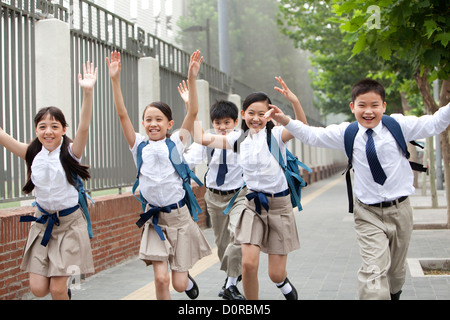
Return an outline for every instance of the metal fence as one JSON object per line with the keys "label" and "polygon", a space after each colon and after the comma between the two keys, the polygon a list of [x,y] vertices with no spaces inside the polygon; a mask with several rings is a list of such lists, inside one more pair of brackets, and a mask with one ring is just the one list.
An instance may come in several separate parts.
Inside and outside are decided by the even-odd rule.
{"label": "metal fence", "polygon": [[[92,179],[86,183],[86,188],[89,192],[105,189],[126,187],[133,184],[136,170],[127,144],[123,136],[119,121],[116,115],[106,58],[114,50],[121,51],[122,69],[121,80],[124,99],[130,117],[137,131],[141,124],[138,105],[138,62],[141,57],[153,57],[158,60],[160,68],[161,101],[168,103],[172,108],[176,129],[181,124],[185,115],[185,106],[176,89],[179,83],[187,77],[190,54],[144,31],[131,22],[87,0],[0,0],[0,105],[0,126],[8,133],[20,141],[29,143],[34,137],[33,117],[40,106],[36,106],[35,63],[35,37],[34,30],[36,21],[48,18],[57,18],[69,24],[70,28],[71,71],[74,75],[82,70],[81,64],[88,60],[93,62],[99,69],[98,79],[94,94],[93,120],[83,162],[90,165]],[[26,178],[26,168],[24,162],[1,146],[0,151],[0,162],[5,170],[0,175],[0,203],[27,199],[21,191]],[[210,65],[203,63],[198,77],[209,82],[210,90],[210,103],[220,99],[226,99],[231,91],[243,98],[256,90],[224,73]],[[76,77],[72,77],[71,104],[73,127],[69,128],[68,135],[74,137],[78,122],[82,99],[82,93],[77,82]],[[273,101],[288,114],[294,116],[292,108],[283,101]]]}
{"label": "metal fence", "polygon": [[[82,62],[89,60],[99,67],[98,81],[94,93],[94,107],[92,124],[83,162],[90,164],[92,179],[85,184],[88,191],[130,186],[134,182],[135,168],[128,146],[123,136],[119,121],[116,115],[108,70],[105,59],[113,50],[120,50],[122,58],[122,89],[127,110],[137,131],[141,123],[138,108],[138,61],[141,57],[150,56],[159,60],[160,74],[161,100],[169,104],[173,110],[175,123],[181,125],[185,112],[185,107],[176,89],[179,83],[187,76],[190,54],[144,31],[131,22],[87,0],[61,0],[57,1],[41,0],[0,0],[1,15],[0,28],[0,103],[0,126],[19,141],[30,142],[34,137],[33,117],[40,106],[36,106],[35,81],[35,45],[34,26],[37,20],[48,18],[57,18],[69,24],[71,32],[71,66],[72,74],[80,72]],[[22,186],[26,179],[25,162],[2,147],[0,151],[0,161],[5,171],[0,176],[0,202],[14,201],[28,198],[21,193]],[[204,62],[199,77],[210,84],[210,102],[220,99],[225,99],[232,90],[244,96],[254,90],[234,80],[226,74]],[[73,126],[67,133],[73,137],[77,128],[82,99],[82,92],[73,76],[71,97]]]}

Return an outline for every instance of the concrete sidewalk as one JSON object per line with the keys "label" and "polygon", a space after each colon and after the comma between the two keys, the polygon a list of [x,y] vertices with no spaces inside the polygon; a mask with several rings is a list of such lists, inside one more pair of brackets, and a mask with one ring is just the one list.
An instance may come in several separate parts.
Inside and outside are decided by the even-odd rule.
{"label": "concrete sidewalk", "polygon": [[[300,300],[357,300],[357,273],[361,261],[353,227],[353,216],[347,212],[348,208],[345,179],[339,174],[330,178],[313,184],[304,189],[302,197],[303,211],[295,214],[301,244],[301,248],[288,256],[287,270],[289,279],[296,286]],[[424,225],[446,223],[446,210],[445,195],[443,191],[439,191],[439,209],[429,209],[429,197],[422,197],[419,190],[411,199],[414,208],[414,219],[421,228],[413,231],[408,257],[408,268],[406,282],[403,288],[402,300],[450,300],[450,276],[425,276],[416,270],[422,259],[443,259],[450,260],[450,230],[424,230]],[[113,300],[130,299],[135,300],[154,299],[153,270],[137,258],[88,278],[72,289],[73,300]],[[190,272],[200,287],[199,300],[220,300],[218,293],[225,280],[225,273],[220,271],[217,256],[214,254],[197,263]],[[261,300],[284,300],[283,296],[268,277],[267,262],[267,254],[261,254],[259,273],[259,291]],[[212,247],[215,239],[211,228],[203,231]],[[189,300],[185,294],[172,291],[172,299],[177,300]],[[243,292],[241,283],[238,288]]]}

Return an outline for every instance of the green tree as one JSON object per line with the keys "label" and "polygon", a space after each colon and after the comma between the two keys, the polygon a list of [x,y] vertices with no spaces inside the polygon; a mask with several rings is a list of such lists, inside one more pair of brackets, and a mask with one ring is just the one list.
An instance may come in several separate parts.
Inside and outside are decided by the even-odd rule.
{"label": "green tree", "polygon": [[340,24],[333,12],[332,1],[285,0],[281,0],[278,22],[283,33],[287,35],[293,40],[294,44],[312,53],[311,61],[316,70],[311,75],[313,88],[316,95],[316,102],[323,113],[344,113],[349,116],[349,120],[354,118],[349,109],[351,87],[360,79],[366,77],[377,78],[386,87],[388,106],[388,113],[400,112],[407,99],[414,99],[414,89],[409,80],[411,71],[406,64],[395,66],[393,62],[386,62],[370,52],[366,52],[353,56],[352,46],[343,40],[353,37],[340,30]]}
{"label": "green tree", "polygon": [[[264,91],[272,97],[279,98],[280,102],[285,100],[272,89],[277,84],[274,78],[276,76],[282,76],[292,90],[302,98],[302,104],[309,117],[317,119],[319,115],[312,102],[313,98],[308,72],[310,65],[307,57],[307,53],[294,47],[288,37],[281,34],[277,24],[278,0],[230,0],[228,9],[229,23],[229,44],[231,76],[258,91]],[[180,29],[185,29],[193,25],[204,25],[207,18],[210,18],[211,34],[211,57],[206,57],[213,66],[219,67],[219,57],[217,0],[193,0],[189,2],[187,17],[181,17],[179,24]],[[205,53],[206,46],[205,34],[200,32],[183,32],[178,36],[178,41],[187,52],[199,48]]]}

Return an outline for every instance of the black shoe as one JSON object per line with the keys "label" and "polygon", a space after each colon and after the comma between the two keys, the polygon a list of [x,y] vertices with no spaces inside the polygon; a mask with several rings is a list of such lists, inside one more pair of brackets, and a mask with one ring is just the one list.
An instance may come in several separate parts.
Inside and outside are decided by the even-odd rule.
{"label": "black shoe", "polygon": [[68,288],[68,294],[69,300],[72,300],[71,290],[72,289]]}
{"label": "black shoe", "polygon": [[295,288],[289,280],[287,277],[284,282],[279,286],[277,284],[277,287],[281,289],[286,283],[289,283],[292,288],[291,292],[284,294],[286,300],[298,300],[298,296],[296,288]]}
{"label": "black shoe", "polygon": [[245,300],[245,297],[240,293],[238,289],[235,285],[232,285],[230,286],[224,290],[223,297],[223,299],[230,300]]}
{"label": "black shoe", "polygon": [[193,282],[193,286],[190,290],[186,290],[185,292],[190,299],[196,299],[198,297],[199,293],[199,289],[196,283],[192,277],[188,274],[188,278]]}
{"label": "black shoe", "polygon": [[[218,296],[221,297],[223,297],[225,289],[226,289],[226,285],[228,280],[228,276],[225,280],[220,292],[219,292]],[[242,281],[242,275],[239,275],[237,279],[237,283],[240,283],[238,282]]]}
{"label": "black shoe", "polygon": [[219,297],[223,297],[225,288],[226,286],[227,280],[228,282],[228,276],[225,280],[225,281],[218,295]]}
{"label": "black shoe", "polygon": [[394,294],[390,294],[391,296],[391,300],[400,300],[400,294],[402,293],[401,289],[400,291]]}

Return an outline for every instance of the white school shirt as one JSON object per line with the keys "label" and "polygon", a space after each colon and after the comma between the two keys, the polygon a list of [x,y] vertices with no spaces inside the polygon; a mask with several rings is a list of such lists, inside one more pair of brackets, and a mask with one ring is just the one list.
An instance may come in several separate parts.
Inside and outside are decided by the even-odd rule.
{"label": "white school shirt", "polygon": [[[31,180],[35,186],[34,191],[34,195],[39,206],[48,211],[59,211],[73,207],[78,204],[78,192],[75,187],[68,182],[66,175],[60,160],[61,144],[58,148],[51,152],[44,147],[42,149],[35,157],[32,163],[31,170]],[[69,144],[69,152],[71,156],[79,162],[82,161],[72,154],[72,144]]]}
{"label": "white school shirt", "polygon": [[[185,194],[182,184],[182,180],[173,166],[169,158],[169,150],[164,138],[163,140],[155,141],[150,140],[148,145],[145,146],[142,151],[142,158],[143,162],[141,167],[139,179],[139,189],[143,196],[152,206],[163,207],[179,202],[184,198]],[[132,153],[135,164],[137,163],[137,148],[140,143],[148,140],[148,137],[143,136],[136,132],[136,138],[134,146],[130,150]],[[175,143],[178,153],[182,155],[185,148],[177,132],[172,135],[170,139]]]}
{"label": "white school shirt", "polygon": [[[185,152],[184,156],[191,169],[203,162],[207,163],[209,157],[211,159],[209,165],[205,183],[207,188],[212,188],[217,190],[226,191],[234,190],[239,188],[244,184],[242,169],[238,162],[238,157],[237,153],[230,149],[212,149],[194,142]],[[222,162],[222,150],[226,152],[226,162],[228,171],[225,177],[224,185],[219,186],[217,185],[216,180],[219,166]],[[212,157],[208,152],[212,152],[214,150]]]}
{"label": "white school shirt", "polygon": [[[240,145],[240,151],[238,155],[238,161],[243,170],[244,178],[248,189],[255,191],[275,194],[287,190],[288,186],[286,179],[277,159],[272,154],[269,149],[267,142],[267,132],[265,128],[257,133],[249,134]],[[279,145],[284,161],[286,161],[286,146],[280,137],[284,128],[279,126],[272,128],[272,133]],[[233,132],[227,135],[227,142],[233,147],[235,142],[240,136],[241,132]]]}
{"label": "white school shirt", "polygon": [[[359,125],[359,130],[354,140],[353,157],[354,180],[353,191],[356,197],[365,204],[371,204],[398,199],[403,196],[408,196],[414,193],[415,189],[413,185],[414,177],[412,170],[408,161],[389,130],[381,123],[373,129],[373,136],[378,158],[387,178],[383,186],[374,182],[366,156],[365,148],[368,137],[366,133],[367,129]],[[450,123],[450,105],[441,108],[433,115],[428,115],[420,117],[410,116],[404,116],[400,114],[393,114],[392,117],[399,122],[406,141],[410,141],[436,135],[445,130]],[[344,141],[344,133],[349,124],[347,121],[339,125],[331,125],[325,128],[311,127],[296,120],[291,120],[286,127],[295,137],[305,143],[313,146],[345,150]]]}

